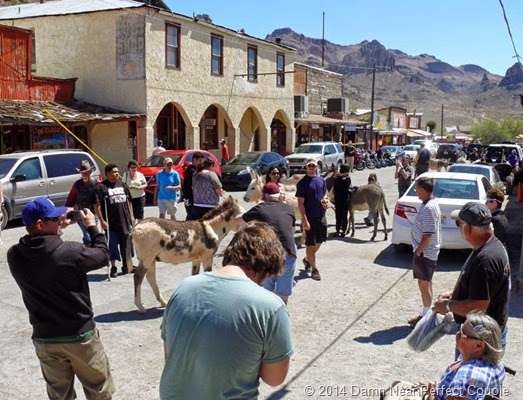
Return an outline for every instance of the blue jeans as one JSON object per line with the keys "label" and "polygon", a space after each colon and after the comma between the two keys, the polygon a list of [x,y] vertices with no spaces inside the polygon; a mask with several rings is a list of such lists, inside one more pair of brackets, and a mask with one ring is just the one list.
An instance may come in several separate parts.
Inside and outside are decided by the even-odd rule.
{"label": "blue jeans", "polygon": [[[91,243],[91,238],[86,227],[80,219],[77,223],[82,232],[83,235],[82,240],[84,244],[84,245],[89,246]],[[95,216],[95,224],[98,224],[98,220]]]}
{"label": "blue jeans", "polygon": [[289,296],[292,294],[292,290],[294,283],[294,275],[296,266],[296,262],[297,258],[286,254],[284,270],[282,275],[273,275],[266,279],[262,286],[269,291],[272,291],[281,296]]}

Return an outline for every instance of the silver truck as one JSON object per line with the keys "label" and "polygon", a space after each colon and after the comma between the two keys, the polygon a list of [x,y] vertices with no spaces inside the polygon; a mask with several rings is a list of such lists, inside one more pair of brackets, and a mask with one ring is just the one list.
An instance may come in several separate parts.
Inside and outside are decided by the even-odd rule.
{"label": "silver truck", "polygon": [[337,171],[344,161],[344,152],[339,143],[333,142],[313,142],[309,143],[305,143],[300,145],[293,154],[286,156],[288,161],[291,174],[298,173],[304,173],[306,170],[306,163],[308,159],[315,159],[318,164],[318,174],[324,171],[331,169]]}

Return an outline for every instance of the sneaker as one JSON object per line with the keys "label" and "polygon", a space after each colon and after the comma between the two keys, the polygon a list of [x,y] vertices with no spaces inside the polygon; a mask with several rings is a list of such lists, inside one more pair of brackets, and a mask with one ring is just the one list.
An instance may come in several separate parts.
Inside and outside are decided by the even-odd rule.
{"label": "sneaker", "polygon": [[116,278],[118,277],[117,268],[115,267],[111,267],[110,273],[110,277],[112,278]]}
{"label": "sneaker", "polygon": [[412,318],[408,321],[408,324],[413,330],[417,324],[422,318],[422,316],[420,315],[417,316]]}
{"label": "sneaker", "polygon": [[318,281],[322,280],[321,279],[321,276],[319,272],[318,268],[316,268],[312,270],[311,275],[311,279]]}
{"label": "sneaker", "polygon": [[305,257],[303,260],[302,260],[305,267],[305,271],[308,272],[312,271],[311,270],[311,266],[309,262]]}
{"label": "sneaker", "polygon": [[364,221],[367,227],[368,226],[374,226],[374,223],[371,221],[366,217],[365,216]]}
{"label": "sneaker", "polygon": [[122,273],[120,274],[125,275],[128,273],[128,268],[126,267],[122,267]]}

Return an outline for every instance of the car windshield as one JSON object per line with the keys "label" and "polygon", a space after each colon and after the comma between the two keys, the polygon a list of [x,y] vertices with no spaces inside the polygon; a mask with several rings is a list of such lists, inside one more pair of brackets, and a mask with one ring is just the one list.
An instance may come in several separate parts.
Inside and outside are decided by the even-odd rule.
{"label": "car windshield", "polygon": [[417,150],[419,147],[420,146],[408,145],[403,148],[403,151],[417,151]]}
{"label": "car windshield", "polygon": [[251,165],[256,164],[261,155],[260,153],[241,153],[237,155],[226,164],[228,165]]}
{"label": "car windshield", "polygon": [[18,159],[16,158],[1,158],[0,161],[0,179],[5,177],[9,172],[12,168]]}
{"label": "car windshield", "polygon": [[490,172],[488,168],[481,167],[477,166],[470,166],[454,164],[453,165],[449,167],[448,172],[455,172],[473,174],[479,174],[484,176],[488,179],[490,180]]}
{"label": "car windshield", "polygon": [[310,154],[322,154],[323,150],[323,146],[321,145],[307,144],[308,145],[303,145],[299,146],[295,153],[298,154],[302,153],[301,154],[305,153]]}
{"label": "car windshield", "polygon": [[142,167],[163,167],[164,165],[163,163],[165,158],[170,157],[173,161],[173,165],[177,165],[182,157],[182,154],[169,154],[167,155],[154,155],[148,158],[142,165]]}
{"label": "car windshield", "polygon": [[[462,179],[444,178],[434,178],[434,189],[433,194],[435,198],[461,199],[472,200],[479,200],[479,193],[476,181]],[[416,196],[415,185],[412,185],[407,195],[410,196]]]}
{"label": "car windshield", "polygon": [[388,152],[395,153],[397,150],[397,148],[393,146],[386,146],[382,147],[382,149],[383,152]]}

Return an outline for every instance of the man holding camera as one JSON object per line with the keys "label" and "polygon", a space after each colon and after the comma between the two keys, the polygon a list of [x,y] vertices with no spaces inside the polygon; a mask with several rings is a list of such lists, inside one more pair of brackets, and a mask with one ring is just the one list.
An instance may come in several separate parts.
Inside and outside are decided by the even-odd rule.
{"label": "man holding camera", "polygon": [[96,227],[94,214],[86,208],[78,212],[91,238],[91,247],[75,242],[65,242],[60,238],[61,230],[70,224],[69,213],[73,208],[57,207],[47,198],[40,197],[27,204],[22,211],[22,219],[28,233],[18,243],[9,249],[7,257],[11,273],[21,290],[24,303],[29,313],[30,322],[33,327],[32,339],[47,386],[47,394],[50,399],[75,399],[74,380],[76,375],[82,384],[87,399],[110,399],[115,390],[107,357],[95,326],[87,276],[87,272],[104,267],[107,261],[108,253],[105,237]]}

